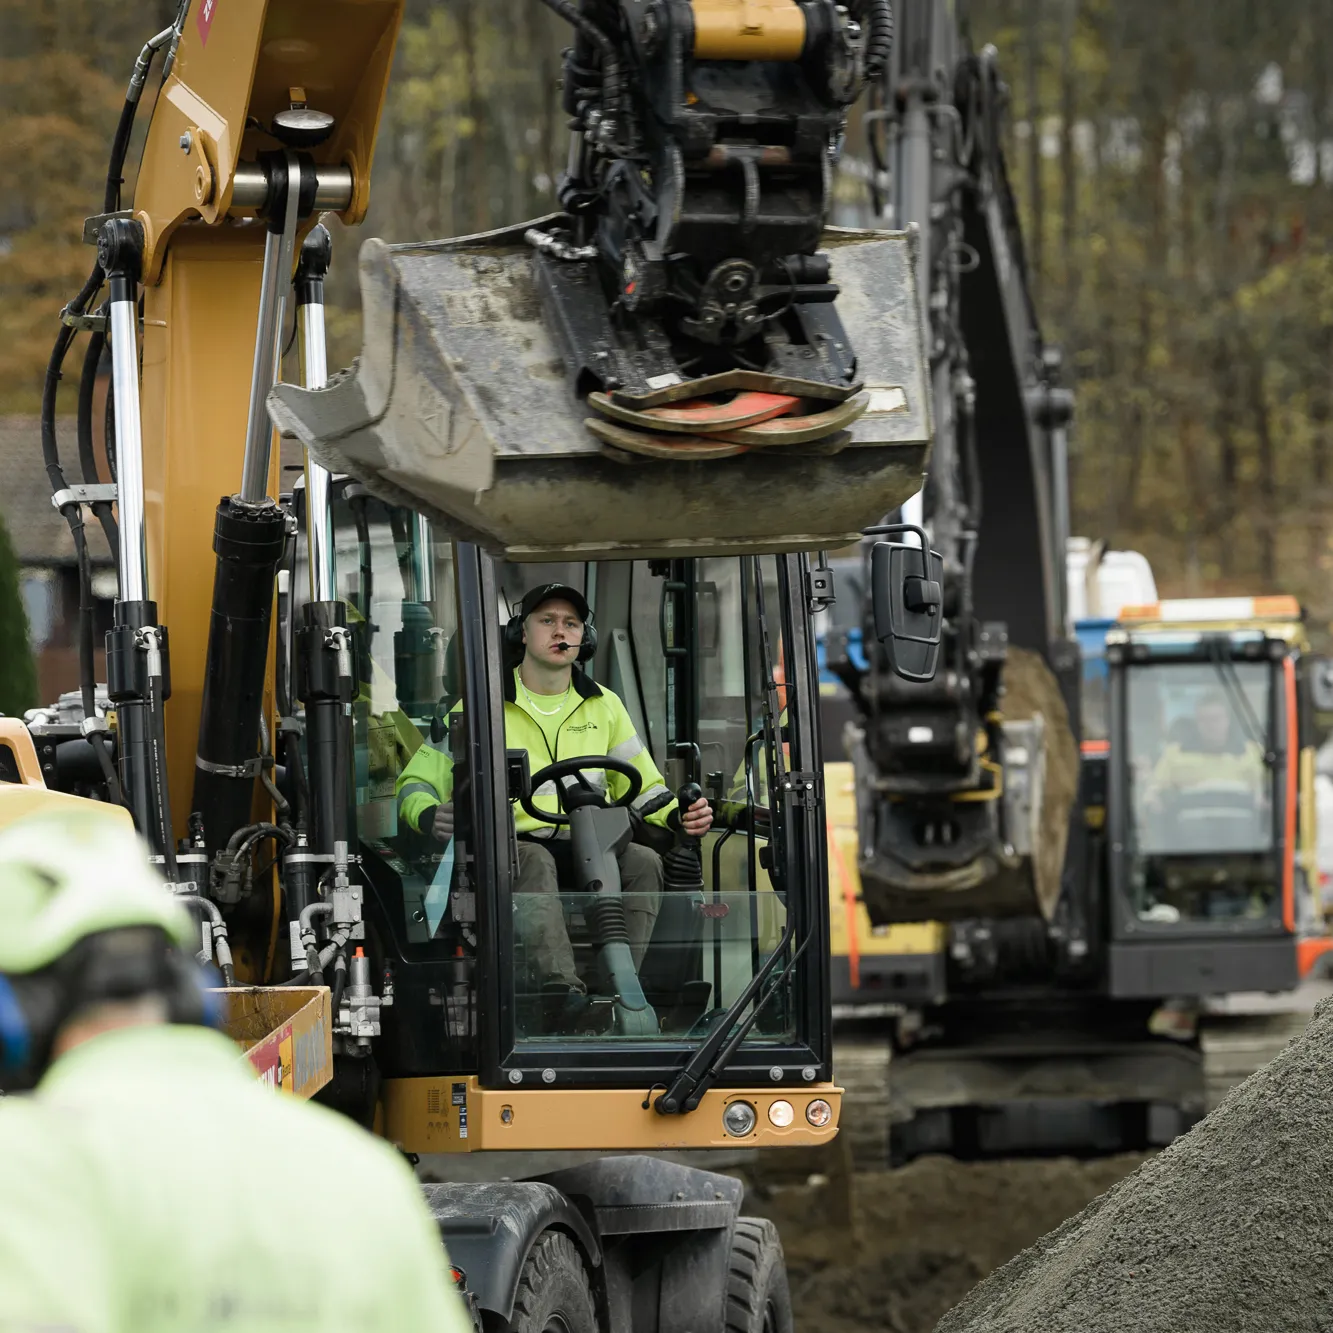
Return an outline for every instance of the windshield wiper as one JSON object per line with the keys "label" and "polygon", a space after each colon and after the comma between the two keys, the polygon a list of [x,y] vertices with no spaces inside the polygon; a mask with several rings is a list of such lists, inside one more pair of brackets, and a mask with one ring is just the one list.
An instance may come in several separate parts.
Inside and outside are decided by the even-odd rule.
{"label": "windshield wiper", "polygon": [[1265,764],[1270,767],[1275,765],[1277,756],[1269,746],[1263,730],[1252,708],[1231,658],[1228,645],[1224,641],[1214,640],[1210,645],[1210,654],[1214,668],[1232,704],[1233,710],[1240,720],[1247,739],[1259,748]]}
{"label": "windshield wiper", "polygon": [[757,1000],[751,1013],[736,1027],[741,1014],[776,967],[794,936],[795,924],[794,917],[789,917],[787,925],[775,948],[712,1032],[653,1105],[658,1114],[684,1114],[696,1109],[705,1094],[723,1071],[769,1002],[787,983],[811,939],[810,934],[795,951],[786,967],[765,995]]}

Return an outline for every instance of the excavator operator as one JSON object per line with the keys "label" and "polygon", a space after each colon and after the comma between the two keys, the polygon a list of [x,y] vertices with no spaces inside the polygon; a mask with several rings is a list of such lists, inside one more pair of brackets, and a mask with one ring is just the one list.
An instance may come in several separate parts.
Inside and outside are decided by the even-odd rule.
{"label": "excavator operator", "polygon": [[1256,807],[1261,800],[1265,785],[1265,766],[1261,746],[1238,731],[1232,709],[1221,690],[1212,690],[1198,697],[1192,716],[1176,728],[1155,767],[1145,799],[1150,809],[1160,809],[1170,794],[1186,794],[1218,784],[1230,784],[1246,792]]}
{"label": "excavator operator", "polygon": [[[713,816],[706,798],[677,814],[677,804],[617,694],[591,680],[576,664],[592,657],[597,638],[585,596],[568,585],[549,583],[530,588],[505,630],[506,646],[520,659],[505,679],[506,746],[525,749],[535,770],[561,757],[606,756],[631,763],[643,776],[643,790],[632,806],[638,840],[643,822],[665,830],[677,821],[686,834],[699,838],[710,828]],[[573,1021],[586,1001],[586,986],[577,972],[559,894],[561,878],[573,889],[573,864],[566,830],[538,820],[514,806],[520,868],[515,890],[515,928],[533,955],[542,990],[565,1003],[561,1024]],[[453,836],[452,762],[445,748],[423,743],[396,782],[399,815],[413,828],[445,843]],[[641,963],[656,921],[664,883],[662,862],[656,851],[636,839],[618,856],[631,954],[637,968]],[[614,800],[628,790],[628,779],[616,772],[590,769],[583,776]],[[555,782],[546,782],[532,793],[538,808],[555,795]]]}
{"label": "excavator operator", "polygon": [[[245,1071],[235,1044],[209,1028],[213,999],[194,955],[199,928],[164,888],[130,826],[100,811],[30,816],[0,835],[0,1091],[0,1118],[0,1328],[110,1333],[159,1333],[218,1327],[288,1333],[463,1333],[473,1326],[452,1283],[437,1230],[410,1170],[393,1150],[328,1109],[269,1091]],[[331,1178],[356,1182],[344,1200],[348,1243],[288,1210],[255,1208],[257,1197],[288,1201],[297,1214],[328,1199]]]}

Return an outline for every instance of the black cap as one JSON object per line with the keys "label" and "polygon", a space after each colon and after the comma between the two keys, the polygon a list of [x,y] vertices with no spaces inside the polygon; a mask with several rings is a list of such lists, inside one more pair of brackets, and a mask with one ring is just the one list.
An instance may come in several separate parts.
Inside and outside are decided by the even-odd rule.
{"label": "black cap", "polygon": [[537,586],[529,590],[523,597],[518,613],[521,619],[525,619],[543,604],[551,600],[562,599],[569,601],[582,621],[587,623],[590,617],[588,603],[582,594],[570,586],[557,583],[550,583]]}

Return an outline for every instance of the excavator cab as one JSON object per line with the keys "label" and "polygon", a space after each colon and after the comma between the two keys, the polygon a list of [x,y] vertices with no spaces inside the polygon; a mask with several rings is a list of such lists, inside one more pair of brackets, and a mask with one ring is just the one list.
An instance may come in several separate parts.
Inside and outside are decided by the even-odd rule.
{"label": "excavator cab", "polygon": [[1313,826],[1307,650],[1295,599],[1275,597],[1172,601],[1149,608],[1127,608],[1107,639],[1110,735],[1107,803],[1110,853],[1110,979],[1113,994],[1184,994],[1289,988],[1298,980],[1298,938],[1318,916],[1309,844]]}
{"label": "excavator cab", "polygon": [[[830,1098],[817,1080],[829,1061],[822,822],[810,817],[818,799],[817,691],[808,604],[812,562],[798,554],[531,563],[506,560],[440,533],[432,522],[339,478],[333,487],[332,514],[339,597],[348,606],[360,679],[352,701],[355,783],[354,832],[364,881],[371,971],[391,996],[375,1051],[390,1135],[421,1150],[419,1110],[463,1078],[475,1110],[434,1148],[502,1147],[514,1140],[512,1092],[498,1092],[512,1118],[504,1120],[493,1090],[606,1086],[668,1091],[682,1068],[716,1034],[734,1039],[707,1064],[708,1082],[764,1084],[793,1101],[801,1125],[809,1103]],[[638,780],[617,800],[604,773],[621,760],[593,735],[586,756],[568,748],[581,726],[572,714],[554,752],[525,754],[506,743],[505,692],[518,660],[504,626],[528,587],[557,582],[583,592],[596,628],[594,651],[577,667],[585,681],[616,694],[667,784],[648,792]],[[617,893],[633,952],[617,966],[606,938],[607,886],[580,870],[580,823],[614,850],[632,839],[662,861],[663,891]],[[554,895],[519,890],[519,831],[525,806],[558,823],[553,842],[569,844]],[[543,986],[553,917],[569,942],[587,1003],[565,1014]],[[678,793],[691,801],[702,790],[714,805],[714,827],[696,843],[651,814]],[[416,826],[404,797],[422,788],[453,809],[452,833],[441,839]],[[579,1146],[591,1127],[546,1122],[543,1146]],[[301,622],[306,571],[295,568],[291,616]],[[568,770],[537,794],[542,769]],[[721,1117],[701,1142],[730,1137]]]}

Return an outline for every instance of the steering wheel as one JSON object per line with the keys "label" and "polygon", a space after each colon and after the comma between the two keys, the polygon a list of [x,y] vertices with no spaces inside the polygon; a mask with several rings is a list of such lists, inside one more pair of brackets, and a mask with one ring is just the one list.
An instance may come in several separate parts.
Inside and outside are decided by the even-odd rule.
{"label": "steering wheel", "polygon": [[[534,819],[554,825],[569,824],[569,816],[563,812],[542,810],[533,803],[533,793],[546,782],[554,781],[562,801],[565,793],[560,780],[569,777],[577,779],[578,787],[600,803],[603,795],[584,778],[581,770],[592,769],[618,773],[628,780],[630,788],[611,806],[628,807],[642,793],[643,775],[631,763],[608,756],[577,756],[556,761],[544,767],[531,777],[530,791],[521,798],[520,803],[525,811]],[[592,804],[590,799],[582,804]]]}

